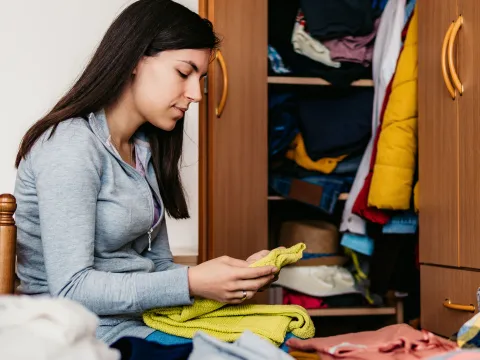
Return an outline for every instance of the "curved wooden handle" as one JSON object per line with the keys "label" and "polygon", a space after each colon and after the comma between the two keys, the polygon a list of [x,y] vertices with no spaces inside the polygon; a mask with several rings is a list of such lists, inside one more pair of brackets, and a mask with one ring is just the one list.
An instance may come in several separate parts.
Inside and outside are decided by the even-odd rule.
{"label": "curved wooden handle", "polygon": [[447,299],[443,302],[443,306],[446,308],[454,310],[469,312],[475,312],[475,306],[470,304],[471,305],[464,305],[456,304],[452,303],[449,299]]}
{"label": "curved wooden handle", "polygon": [[447,62],[446,58],[447,54],[447,48],[449,43],[449,39],[453,28],[454,26],[454,22],[452,22],[449,27],[445,35],[443,42],[441,54],[441,65],[442,73],[445,85],[453,100],[454,100],[456,96],[454,87],[453,86],[447,71]]}
{"label": "curved wooden handle", "polygon": [[455,22],[451,32],[448,47],[448,54],[449,68],[452,79],[455,86],[462,96],[464,90],[463,85],[460,80],[458,76],[457,72],[455,68],[453,56],[453,50],[455,42],[458,32],[460,28],[463,24],[463,17],[461,14]]}
{"label": "curved wooden handle", "polygon": [[224,110],[226,104],[228,93],[228,74],[226,64],[223,56],[220,50],[218,50],[216,58],[218,60],[223,76],[223,91],[219,104],[216,108],[216,116],[220,118]]}

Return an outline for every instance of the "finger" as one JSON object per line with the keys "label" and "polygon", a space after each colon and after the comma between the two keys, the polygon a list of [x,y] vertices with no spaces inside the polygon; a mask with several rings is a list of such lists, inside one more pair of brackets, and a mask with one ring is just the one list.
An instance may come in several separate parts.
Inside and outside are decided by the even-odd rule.
{"label": "finger", "polygon": [[240,299],[235,298],[233,299],[228,301],[227,303],[233,305],[239,305],[243,303],[245,301]]}
{"label": "finger", "polygon": [[241,290],[237,290],[230,293],[230,297],[232,300],[236,299],[240,300],[244,300],[248,298],[248,293],[251,292],[243,289]]}
{"label": "finger", "polygon": [[227,304],[233,305],[237,305],[242,303],[244,301],[242,301],[238,299],[234,299],[226,301]]}
{"label": "finger", "polygon": [[265,277],[251,280],[247,280],[239,281],[236,285],[237,288],[240,289],[247,291],[256,291],[270,283],[273,278],[273,274]]}
{"label": "finger", "polygon": [[262,292],[269,288],[270,287],[272,283],[276,282],[278,279],[278,273],[276,274],[274,274],[272,279],[264,286],[258,290],[258,292]]}
{"label": "finger", "polygon": [[234,303],[238,304],[248,299],[250,299],[255,295],[256,291],[251,291],[245,290],[238,290],[236,291],[230,292],[227,296],[227,302],[230,303]]}
{"label": "finger", "polygon": [[237,275],[238,273],[237,279],[244,280],[254,279],[266,276],[273,274],[279,270],[275,267],[271,266],[265,266],[261,267],[256,267],[252,268],[238,269]]}
{"label": "finger", "polygon": [[252,257],[254,257],[258,259],[260,259],[267,256],[270,252],[269,250],[263,250],[253,255]]}
{"label": "finger", "polygon": [[243,268],[248,268],[249,264],[247,261],[237,259],[229,257],[225,257],[224,260],[224,262],[231,266]]}
{"label": "finger", "polygon": [[266,285],[262,286],[259,290],[256,291],[258,292],[263,292],[268,289],[269,289],[273,281],[269,281]]}
{"label": "finger", "polygon": [[268,283],[268,284],[264,286],[258,290],[256,291],[259,292],[263,292],[269,288],[270,287],[270,283]]}
{"label": "finger", "polygon": [[253,297],[256,292],[255,290],[245,290],[245,293],[242,289],[242,291],[235,292],[238,293],[238,298],[242,301],[246,301],[244,300],[250,299]]}
{"label": "finger", "polygon": [[256,253],[250,256],[247,260],[248,263],[251,264],[258,261],[267,256],[271,252],[267,250],[263,250],[261,251]]}

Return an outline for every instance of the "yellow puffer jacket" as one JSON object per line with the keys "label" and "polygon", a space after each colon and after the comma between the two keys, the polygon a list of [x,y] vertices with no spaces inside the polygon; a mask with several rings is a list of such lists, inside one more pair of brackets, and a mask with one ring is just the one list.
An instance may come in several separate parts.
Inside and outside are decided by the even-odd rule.
{"label": "yellow puffer jacket", "polygon": [[385,111],[381,130],[368,200],[368,205],[379,209],[406,210],[410,208],[417,154],[417,120],[418,116],[417,95],[417,34],[418,25],[416,8],[409,24],[403,49],[398,60],[396,72],[393,79],[392,90]]}

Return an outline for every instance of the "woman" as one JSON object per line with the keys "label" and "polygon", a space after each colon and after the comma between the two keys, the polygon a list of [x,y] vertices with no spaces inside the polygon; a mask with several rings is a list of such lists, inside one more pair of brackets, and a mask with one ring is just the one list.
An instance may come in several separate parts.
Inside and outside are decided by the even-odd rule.
{"label": "woman", "polygon": [[190,104],[201,100],[200,79],[206,75],[209,61],[219,42],[210,22],[171,0],[140,0],[127,8],[111,25],[86,69],[71,89],[46,116],[31,127],[23,138],[16,161],[18,169],[15,193],[18,203],[16,218],[18,229],[18,274],[21,280],[21,292],[28,294],[48,294],[70,298],[81,303],[101,317],[97,336],[109,344],[122,336],[147,337],[153,330],[143,325],[140,314],[149,308],[192,304],[194,296],[235,304],[245,301],[273,280],[275,267],[248,268],[248,264],[269,253],[263,250],[245,261],[223,257],[189,268],[172,263],[165,222],[165,212],[177,219],[189,218],[189,214],[179,174],[179,161],[182,151],[184,116]]}

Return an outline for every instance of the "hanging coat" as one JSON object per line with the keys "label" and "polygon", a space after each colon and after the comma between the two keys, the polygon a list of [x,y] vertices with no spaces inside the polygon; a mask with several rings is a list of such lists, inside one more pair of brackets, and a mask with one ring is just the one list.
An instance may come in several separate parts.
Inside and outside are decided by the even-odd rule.
{"label": "hanging coat", "polygon": [[392,85],[392,91],[385,112],[378,144],[378,148],[368,200],[368,205],[381,209],[406,210],[410,208],[414,182],[417,152],[417,121],[418,117],[417,72],[418,55],[417,44],[418,24],[416,11],[414,12],[406,37],[403,50],[400,56]]}

